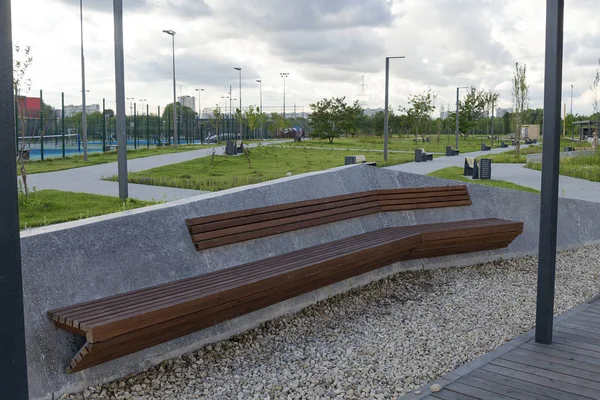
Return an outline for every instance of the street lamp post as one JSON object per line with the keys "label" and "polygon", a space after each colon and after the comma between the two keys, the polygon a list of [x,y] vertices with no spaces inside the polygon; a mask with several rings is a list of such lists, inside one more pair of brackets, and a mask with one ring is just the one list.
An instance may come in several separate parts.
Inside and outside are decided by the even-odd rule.
{"label": "street lamp post", "polygon": [[406,56],[395,56],[393,57],[386,57],[385,74],[385,99],[384,122],[384,161],[387,161],[388,149],[388,142],[389,120],[389,59],[402,59]]}
{"label": "street lamp post", "polygon": [[85,72],[85,60],[84,56],[83,35],[83,21],[82,0],[80,0],[80,25],[81,47],[81,59],[82,81],[82,137],[84,154],[83,155],[84,161],[87,161],[88,157],[87,140],[87,130],[86,95]]}
{"label": "street lamp post", "polygon": [[456,108],[456,122],[455,141],[456,139],[455,145],[455,149],[458,150],[459,148],[459,93],[460,89],[466,89],[470,87],[457,87]]}
{"label": "street lamp post", "polygon": [[[222,96],[222,99],[224,99],[224,115],[227,115],[227,101],[229,98],[229,96]],[[223,123],[223,139],[225,136],[225,131],[224,133],[225,125],[227,124]],[[218,137],[217,140],[218,142]]]}
{"label": "street lamp post", "polygon": [[173,110],[174,132],[174,147],[177,148],[178,144],[178,133],[176,101],[176,80],[175,57],[175,44],[174,40],[175,38],[176,32],[172,30],[164,30],[162,31],[172,37],[172,43],[173,65]]}
{"label": "street lamp post", "polygon": [[127,144],[126,121],[126,109],[124,69],[123,22],[123,0],[114,0],[113,6],[114,20],[114,42],[115,64],[116,110],[116,122],[115,133],[117,138],[118,164],[119,197],[123,202],[128,198],[127,165]]}
{"label": "street lamp post", "polygon": [[238,71],[239,71],[239,109],[240,113],[239,128],[240,140],[243,140],[242,123],[242,72],[242,68],[240,67],[235,67],[234,69]]}
{"label": "street lamp post", "polygon": [[259,94],[260,104],[259,109],[260,117],[260,121],[261,127],[260,125],[261,135],[260,135],[262,139],[263,134],[262,117],[262,80],[260,79],[258,79],[255,81],[259,83]]}
{"label": "street lamp post", "polygon": [[285,87],[286,80],[289,75],[289,73],[285,72],[281,73],[280,74],[280,75],[283,79],[284,84],[283,85],[283,118],[285,122],[286,106],[286,95],[285,91],[286,85]]}

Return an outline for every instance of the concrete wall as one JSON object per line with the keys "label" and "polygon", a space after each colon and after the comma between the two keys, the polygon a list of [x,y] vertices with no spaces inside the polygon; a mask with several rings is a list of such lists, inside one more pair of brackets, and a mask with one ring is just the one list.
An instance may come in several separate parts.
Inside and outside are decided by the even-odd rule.
{"label": "concrete wall", "polygon": [[[230,211],[375,189],[453,185],[451,181],[358,165],[339,168],[201,196],[147,208],[22,232],[22,251],[30,393],[31,399],[55,398],[62,393],[82,390],[91,385],[112,380],[199,348],[209,342],[217,341],[256,326],[262,322],[300,309],[317,301],[399,271],[450,266],[462,266],[493,259],[535,253],[538,239],[539,195],[469,184],[473,205],[465,207],[383,213],[227,246],[196,252],[186,229],[185,219]],[[526,222],[524,233],[507,249],[399,263],[338,283],[132,355],[71,375],[65,374],[65,367],[80,345],[74,341],[75,336],[55,328],[46,315],[48,310],[201,274],[384,227],[487,217],[507,218]],[[560,199],[559,244],[564,248],[600,240],[600,226],[593,224],[589,216],[600,213],[600,204]]]}

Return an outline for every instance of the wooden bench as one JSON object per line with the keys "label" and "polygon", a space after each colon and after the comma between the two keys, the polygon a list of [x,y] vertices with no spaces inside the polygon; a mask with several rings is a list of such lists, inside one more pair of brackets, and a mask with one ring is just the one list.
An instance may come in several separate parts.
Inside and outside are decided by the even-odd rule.
{"label": "wooden bench", "polygon": [[193,242],[197,250],[202,250],[215,247],[316,226],[385,211],[396,211],[471,205],[471,201],[465,185],[454,186],[402,189],[377,190],[297,202],[195,218],[186,221]]}
{"label": "wooden bench", "polygon": [[[84,337],[86,342],[71,361],[67,369],[70,374],[194,332],[311,291],[400,261],[501,248],[510,244],[522,231],[523,223],[496,219],[481,219],[388,228],[365,233],[210,273],[50,311],[49,315],[57,327]],[[417,208],[414,199],[419,197],[409,197],[409,203],[398,203],[398,190],[357,193],[360,199],[375,197],[375,209],[387,211]],[[254,210],[233,212],[239,219],[262,215]],[[294,210],[289,204],[260,209],[280,207],[278,212]],[[426,189],[400,189],[421,195]],[[313,207],[320,200],[312,200],[306,207]],[[212,223],[220,222],[218,216],[212,216]],[[457,201],[445,201],[447,205],[456,205]]]}

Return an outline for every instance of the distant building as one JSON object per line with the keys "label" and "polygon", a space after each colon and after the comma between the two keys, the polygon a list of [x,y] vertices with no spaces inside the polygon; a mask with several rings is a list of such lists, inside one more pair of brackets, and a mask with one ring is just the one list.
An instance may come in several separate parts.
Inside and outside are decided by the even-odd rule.
{"label": "distant building", "polygon": [[[81,113],[82,113],[82,109],[83,109],[81,105],[69,105],[64,107],[64,116],[67,118],[71,117],[76,114]],[[99,104],[92,104],[90,105],[86,105],[86,114],[88,115],[92,114],[96,112],[101,112],[101,109]]]}
{"label": "distant building", "polygon": [[187,96],[182,96],[178,97],[178,102],[180,102],[182,106],[183,106],[193,109],[191,110],[196,110],[195,103],[195,97],[193,96],[189,96],[185,95]]}
{"label": "distant building", "polygon": [[499,107],[497,108],[496,117],[501,118],[507,113],[511,113],[513,112],[513,108],[512,107],[508,108],[503,108]]}
{"label": "distant building", "polygon": [[443,121],[444,120],[449,117],[450,111],[440,111],[440,117]]}

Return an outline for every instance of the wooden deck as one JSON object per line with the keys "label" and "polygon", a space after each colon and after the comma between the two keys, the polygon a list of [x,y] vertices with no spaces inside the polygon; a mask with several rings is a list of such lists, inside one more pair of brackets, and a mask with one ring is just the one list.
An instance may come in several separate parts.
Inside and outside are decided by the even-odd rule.
{"label": "wooden deck", "polygon": [[[567,400],[600,399],[600,297],[573,309],[555,319],[554,340],[551,345],[543,345],[535,343],[533,330],[491,352],[482,356],[470,363],[459,368],[428,384],[419,390],[404,396],[401,400],[437,400],[441,399],[452,400],[481,400],[512,399],[532,400],[554,399]],[[431,393],[430,386],[437,383],[443,388],[440,392]]]}

